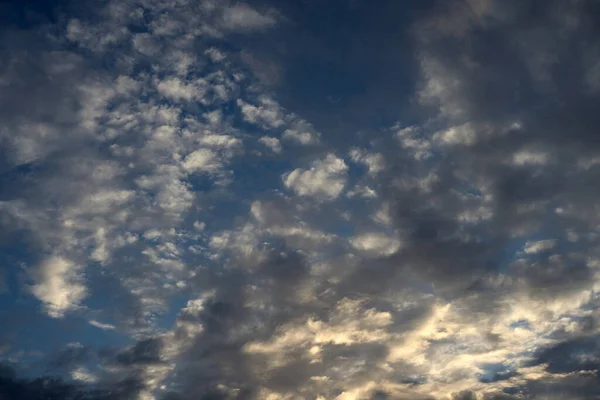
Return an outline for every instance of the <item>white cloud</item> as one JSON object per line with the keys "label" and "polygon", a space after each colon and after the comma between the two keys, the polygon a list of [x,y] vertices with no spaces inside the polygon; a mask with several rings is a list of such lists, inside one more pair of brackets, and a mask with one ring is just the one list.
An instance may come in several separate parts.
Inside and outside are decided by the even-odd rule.
{"label": "white cloud", "polygon": [[282,139],[295,142],[304,145],[313,145],[319,143],[319,138],[317,134],[313,132],[305,131],[300,131],[296,129],[287,129],[283,134]]}
{"label": "white cloud", "polygon": [[208,149],[200,149],[193,152],[186,157],[183,163],[183,167],[187,172],[191,173],[200,171],[203,172],[214,172],[218,170],[221,166],[217,155],[212,151]]}
{"label": "white cloud", "polygon": [[129,94],[137,92],[141,87],[141,83],[138,81],[128,76],[122,75],[115,80],[115,89],[117,93],[122,94]]}
{"label": "white cloud", "polygon": [[74,216],[78,214],[93,213],[108,213],[114,210],[120,206],[132,200],[135,196],[135,192],[131,190],[111,190],[106,188],[97,192],[93,192],[82,196],[81,203],[81,207],[73,210],[68,213],[69,216]]}
{"label": "white cloud", "polygon": [[400,249],[402,244],[400,240],[393,235],[375,232],[370,233],[364,233],[351,238],[350,243],[356,249],[369,254],[386,256],[394,253]]}
{"label": "white cloud", "polygon": [[399,141],[402,147],[414,153],[413,156],[416,160],[423,160],[431,156],[431,145],[430,141],[422,137],[416,127],[411,126],[400,129],[396,132],[395,136]]}
{"label": "white cloud", "polygon": [[469,146],[474,144],[477,138],[477,134],[474,128],[471,124],[467,123],[459,126],[455,126],[443,131],[437,133],[433,135],[434,140],[442,144],[447,145],[462,145]]}
{"label": "white cloud", "polygon": [[385,168],[385,159],[382,154],[376,153],[370,153],[366,150],[357,148],[353,148],[349,154],[350,157],[353,162],[362,164],[366,166],[370,175],[375,175],[384,170]]}
{"label": "white cloud", "polygon": [[304,170],[299,168],[289,173],[283,175],[283,180],[286,187],[294,191],[299,195],[304,196],[312,196],[331,200],[337,198],[343,190],[346,184],[348,168],[343,159],[337,157],[330,153],[323,159],[314,161],[310,169]]}
{"label": "white cloud", "polygon": [[104,52],[110,47],[127,38],[129,34],[128,30],[124,27],[118,26],[113,27],[106,24],[88,25],[77,19],[71,19],[67,26],[66,38],[71,41],[77,43],[81,46],[89,49],[95,52]]}
{"label": "white cloud", "polygon": [[103,330],[115,330],[116,328],[114,325],[103,323],[93,320],[88,320],[89,324]]}
{"label": "white cloud", "polygon": [[268,147],[275,153],[279,153],[282,151],[282,147],[280,142],[279,139],[273,137],[265,136],[264,136],[259,139],[259,142]]}
{"label": "white cloud", "polygon": [[89,372],[86,368],[82,367],[79,367],[71,371],[71,377],[75,380],[87,383],[95,383],[98,379],[95,375]]}
{"label": "white cloud", "polygon": [[204,117],[208,120],[211,125],[218,126],[223,122],[223,114],[221,110],[217,109],[218,110],[211,111],[204,114]]}
{"label": "white cloud", "polygon": [[265,230],[268,235],[284,238],[288,246],[305,251],[316,251],[332,243],[336,239],[336,235],[329,234],[312,228],[304,224],[296,226],[276,226],[268,228]]}
{"label": "white cloud", "polygon": [[157,82],[157,89],[160,94],[166,97],[177,101],[182,100],[189,101],[201,98],[204,94],[203,88],[193,83],[187,83],[176,77],[171,77]]}
{"label": "white cloud", "polygon": [[379,224],[386,226],[390,225],[392,222],[392,213],[391,206],[389,202],[383,202],[376,211],[372,217],[373,220]]}
{"label": "white cloud", "polygon": [[203,136],[199,138],[199,143],[205,146],[215,148],[226,150],[231,150],[235,148],[239,148],[243,145],[240,139],[233,137],[229,135],[213,134],[203,135]]}
{"label": "white cloud", "polygon": [[254,124],[262,125],[268,128],[276,128],[285,124],[283,112],[277,103],[267,98],[262,98],[260,103],[257,107],[240,99],[237,100],[237,104],[240,109],[245,120]]}
{"label": "white cloud", "polygon": [[61,257],[53,257],[44,261],[40,266],[36,272],[35,277],[36,284],[31,288],[33,294],[44,303],[47,311],[50,316],[56,318],[63,317],[65,313],[78,307],[80,302],[86,295],[87,291],[82,278],[78,267],[70,261]]}
{"label": "white cloud", "polygon": [[347,192],[347,196],[350,198],[358,197],[367,198],[376,198],[377,196],[377,192],[370,187],[366,185],[357,185]]}
{"label": "white cloud", "polygon": [[[190,208],[194,199],[194,194],[190,191],[190,187],[182,180],[183,176],[180,167],[175,165],[159,165],[152,175],[144,175],[134,181],[139,188],[147,191],[143,194],[153,193],[156,200],[154,204],[158,206],[165,214],[177,219],[181,218],[183,214]],[[210,164],[206,164],[206,158],[199,156],[197,160],[195,156],[188,160],[189,173],[206,168],[211,169]]]}
{"label": "white cloud", "polygon": [[231,253],[244,262],[245,267],[250,268],[260,265],[266,255],[262,246],[260,246],[260,232],[254,224],[246,224],[239,229],[217,233],[210,238],[209,245],[216,252],[213,256],[218,259],[224,254]]}
{"label": "white cloud", "polygon": [[322,346],[327,345],[349,345],[374,342],[381,342],[388,337],[385,328],[392,323],[392,317],[390,313],[367,308],[360,301],[344,298],[335,305],[326,321],[315,318],[309,318],[305,320],[287,324],[280,327],[274,336],[263,342],[255,341],[244,345],[244,352],[251,354],[261,354],[269,356],[268,369],[275,368],[285,365],[287,356],[298,349],[304,349],[307,358],[313,363],[320,363]]}
{"label": "white cloud", "polygon": [[221,25],[224,29],[234,31],[244,31],[259,30],[271,27],[277,23],[276,19],[271,15],[265,15],[260,13],[246,4],[242,3],[237,3],[232,6],[225,8],[223,12]]}
{"label": "white cloud", "polygon": [[546,239],[548,240],[532,241],[526,241],[524,248],[524,252],[528,254],[536,254],[547,251],[552,249],[556,246],[557,242],[555,239]]}
{"label": "white cloud", "polygon": [[205,51],[205,54],[208,55],[213,62],[220,62],[226,59],[228,57],[223,52],[213,46]]}
{"label": "white cloud", "polygon": [[547,153],[539,151],[527,150],[522,150],[515,153],[512,158],[512,163],[519,166],[530,165],[546,165],[550,160],[550,155]]}
{"label": "white cloud", "polygon": [[157,55],[160,50],[160,45],[156,37],[148,33],[138,33],[133,35],[132,39],[132,43],[135,50],[144,55],[152,57]]}

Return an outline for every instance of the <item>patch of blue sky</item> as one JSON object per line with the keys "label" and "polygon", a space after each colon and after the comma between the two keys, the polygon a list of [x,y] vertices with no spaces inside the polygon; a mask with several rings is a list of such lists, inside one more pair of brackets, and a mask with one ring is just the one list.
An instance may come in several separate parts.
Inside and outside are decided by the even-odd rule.
{"label": "patch of blue sky", "polygon": [[529,321],[524,319],[521,319],[510,324],[509,327],[513,329],[520,328],[529,330],[531,327]]}
{"label": "patch of blue sky", "polygon": [[506,380],[515,375],[515,371],[503,363],[491,363],[481,365],[480,368],[485,372],[479,373],[476,376],[480,382],[488,383],[497,381],[502,380]]}
{"label": "patch of blue sky", "polygon": [[14,1],[8,1],[0,4],[0,24],[7,28],[13,26],[26,30],[35,28],[37,26],[50,22],[56,22],[59,17],[59,11],[61,6],[65,4],[65,0],[33,0],[28,2]]}
{"label": "patch of blue sky", "polygon": [[[174,327],[181,310],[186,307],[188,301],[192,300],[188,292],[184,291],[174,295],[168,300],[168,308],[166,312],[158,314],[156,314],[153,321],[156,327],[158,332],[166,332]],[[195,297],[200,297],[202,293],[195,293]]]}
{"label": "patch of blue sky", "polygon": [[14,309],[8,311],[12,315],[4,315],[2,320],[11,321],[8,326],[3,327],[3,340],[7,342],[10,347],[3,357],[25,364],[41,362],[70,344],[77,343],[86,346],[91,346],[100,348],[105,347],[111,348],[133,343],[131,337],[109,330],[103,330],[89,324],[87,319],[76,313],[68,315],[60,319],[50,317],[41,311],[39,302],[31,296],[19,299]]}

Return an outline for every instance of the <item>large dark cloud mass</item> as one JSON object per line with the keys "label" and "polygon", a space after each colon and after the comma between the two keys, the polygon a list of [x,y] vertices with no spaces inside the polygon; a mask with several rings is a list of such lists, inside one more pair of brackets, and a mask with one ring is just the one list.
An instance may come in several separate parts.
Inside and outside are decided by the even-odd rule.
{"label": "large dark cloud mass", "polygon": [[0,54],[0,327],[0,399],[279,400],[424,400],[595,399],[600,397],[599,287],[600,193],[600,3],[592,0],[333,1],[115,0],[1,6]]}

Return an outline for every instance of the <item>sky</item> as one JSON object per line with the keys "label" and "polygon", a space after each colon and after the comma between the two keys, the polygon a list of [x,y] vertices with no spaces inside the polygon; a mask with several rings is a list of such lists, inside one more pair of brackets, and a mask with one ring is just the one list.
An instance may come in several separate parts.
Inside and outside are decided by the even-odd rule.
{"label": "sky", "polygon": [[592,0],[33,0],[0,2],[0,400],[591,400],[600,398],[600,168],[600,2]]}

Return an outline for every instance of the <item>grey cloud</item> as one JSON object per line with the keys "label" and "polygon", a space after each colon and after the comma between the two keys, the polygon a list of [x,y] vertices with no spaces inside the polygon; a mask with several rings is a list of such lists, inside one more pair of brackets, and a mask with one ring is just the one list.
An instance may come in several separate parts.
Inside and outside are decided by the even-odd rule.
{"label": "grey cloud", "polygon": [[[180,318],[188,321],[193,320],[202,324],[204,330],[192,339],[192,349],[180,359],[178,366],[185,388],[182,392],[183,398],[194,398],[208,395],[221,384],[227,387],[241,388],[248,398],[260,388],[261,381],[256,374],[256,368],[267,360],[248,356],[242,349],[247,342],[261,338],[266,339],[272,335],[276,327],[297,316],[302,315],[300,310],[290,300],[295,287],[306,273],[304,262],[298,255],[281,249],[273,253],[260,269],[249,275],[237,273],[215,278],[219,284],[214,298],[209,300],[197,316],[183,314]],[[278,304],[277,308],[270,310],[260,310],[246,305],[249,296],[255,297],[248,290],[248,285],[252,282],[264,282],[264,286],[260,288],[259,300],[263,295],[268,304]],[[283,384],[276,381],[272,384]],[[290,373],[290,379],[295,375]],[[297,387],[297,381],[292,387]]]}
{"label": "grey cloud", "polygon": [[41,377],[34,379],[21,378],[17,377],[17,373],[11,366],[5,365],[0,366],[0,398],[7,399],[17,399],[30,400],[45,399],[68,400],[74,399],[91,400],[112,400],[129,399],[133,396],[137,396],[143,387],[143,383],[135,377],[124,378],[105,387],[100,386],[93,388],[75,384],[68,382],[56,377]]}
{"label": "grey cloud", "polygon": [[137,343],[131,348],[121,353],[116,356],[116,361],[121,364],[126,365],[134,365],[153,364],[162,362],[160,358],[163,345],[161,339],[157,338],[149,338],[151,339],[146,339]]}
{"label": "grey cloud", "polygon": [[[258,30],[267,28],[276,24],[277,20],[275,16],[266,14],[265,16],[248,5],[243,3],[236,3],[224,9],[222,17],[222,26],[228,30],[239,30],[243,31],[248,30]],[[270,14],[274,14],[272,10]]]}
{"label": "grey cloud", "polygon": [[[579,47],[569,44],[595,36],[595,30],[588,22],[589,15],[582,12],[592,5],[588,3],[568,9],[579,19],[579,26],[570,30],[560,39],[556,38],[561,24],[567,23],[558,15],[561,5],[555,7],[534,3],[527,5],[492,2],[482,7],[487,14],[466,27],[460,37],[449,35],[438,25],[423,25],[419,39],[423,42],[422,57],[425,74],[425,93],[429,93],[426,85],[437,85],[433,96],[439,102],[439,108],[444,115],[444,107],[451,103],[460,108],[460,113],[447,114],[451,125],[467,120],[476,127],[478,138],[473,146],[443,153],[438,171],[447,171],[439,176],[432,192],[421,196],[433,205],[424,215],[412,217],[418,208],[405,206],[414,196],[401,192],[400,206],[407,210],[408,216],[397,221],[400,226],[406,226],[406,222],[416,220],[415,239],[418,247],[432,240],[436,248],[425,257],[441,256],[432,263],[443,274],[452,270],[442,267],[444,260],[467,258],[457,262],[469,273],[477,271],[469,263],[474,261],[483,269],[487,258],[496,253],[509,238],[535,232],[545,224],[550,224],[550,229],[560,230],[567,222],[558,217],[553,222],[545,222],[555,207],[570,207],[573,202],[580,202],[586,197],[581,193],[593,191],[589,185],[579,186],[586,178],[587,173],[575,174],[571,163],[594,145],[587,127],[596,126],[596,113],[589,112],[597,99],[590,98],[572,81],[579,76],[576,62]],[[454,243],[447,249],[458,252],[449,258],[444,253],[445,244],[436,237],[454,232],[460,225],[447,219],[456,211],[457,201],[452,201],[451,188],[461,187],[461,176],[476,185],[482,184],[493,197],[491,207],[493,214],[489,222],[478,224],[473,233],[492,236],[483,242],[470,244]],[[527,70],[528,57],[535,57],[550,40],[556,43],[556,55],[549,67],[556,93],[548,97],[546,92],[535,85],[536,74]],[[536,143],[555,154],[552,159],[556,164],[538,168],[505,165],[506,161],[519,149]],[[519,35],[528,36],[538,32],[544,40],[542,46],[525,54],[515,43]],[[466,5],[452,4],[447,15],[443,14],[432,21],[462,24],[461,13],[472,13]],[[522,127],[512,133],[501,133],[510,120],[522,120]],[[582,265],[582,285],[589,269]],[[454,84],[445,86],[443,79],[453,80]],[[566,141],[566,131],[576,132]],[[569,267],[561,276],[573,273]],[[577,110],[564,108],[578,104]]]}
{"label": "grey cloud", "polygon": [[556,344],[540,350],[535,358],[534,364],[547,364],[546,369],[552,373],[567,373],[583,371],[594,371],[598,369],[600,358],[598,337],[594,336],[582,336],[584,337],[575,338],[563,341]]}

